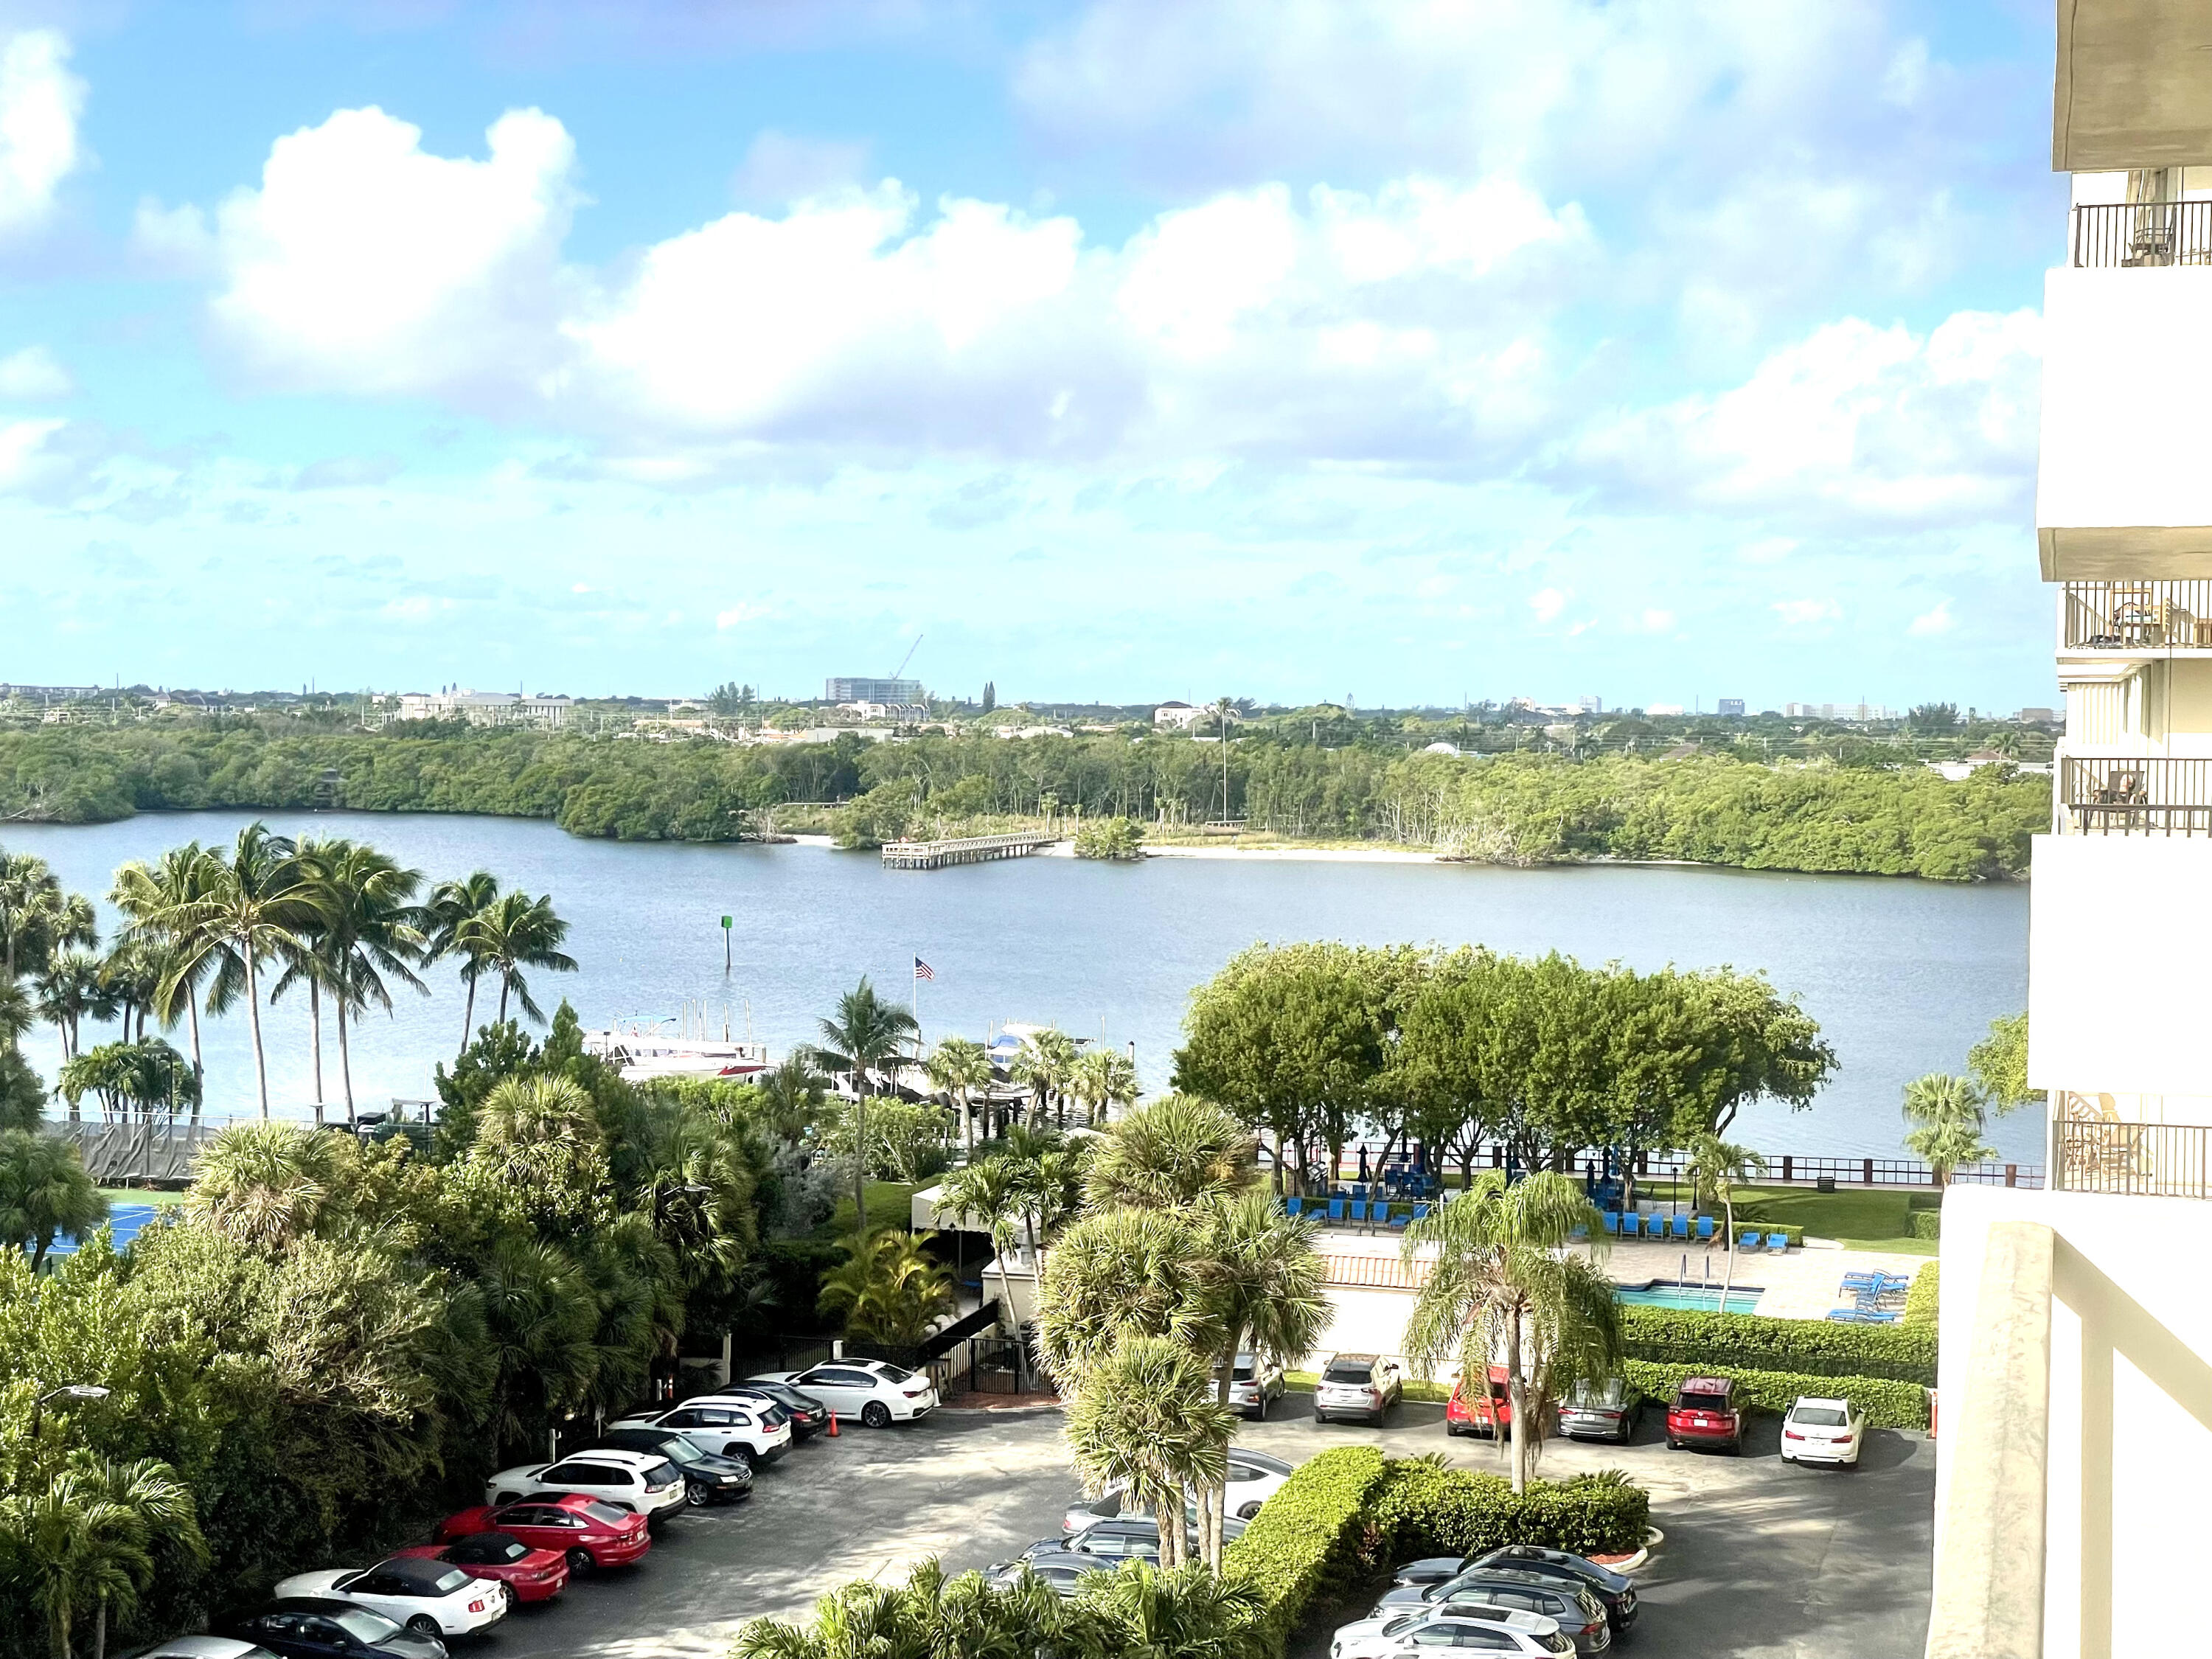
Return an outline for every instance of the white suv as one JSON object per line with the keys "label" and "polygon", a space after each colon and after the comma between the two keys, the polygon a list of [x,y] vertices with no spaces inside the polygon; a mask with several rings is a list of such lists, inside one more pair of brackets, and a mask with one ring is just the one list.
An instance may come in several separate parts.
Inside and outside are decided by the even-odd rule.
{"label": "white suv", "polygon": [[1382,1426],[1387,1412],[1402,1397],[1403,1373],[1395,1359],[1372,1354],[1340,1353],[1333,1357],[1317,1380],[1314,1399],[1314,1414],[1316,1423],[1348,1416],[1358,1416],[1375,1426]]}
{"label": "white suv", "polygon": [[687,1486],[680,1471],[665,1458],[651,1454],[615,1449],[580,1452],[555,1463],[520,1466],[497,1473],[484,1483],[485,1502],[495,1507],[546,1492],[573,1492],[624,1505],[653,1521],[684,1505]]}
{"label": "white suv", "polygon": [[674,1431],[709,1454],[740,1459],[757,1468],[782,1456],[792,1445],[792,1423],[779,1412],[773,1414],[780,1419],[771,1425],[765,1395],[716,1394],[695,1397],[672,1407],[619,1419],[612,1427],[626,1429],[648,1427]]}
{"label": "white suv", "polygon": [[869,1428],[884,1428],[895,1421],[916,1421],[939,1405],[938,1394],[926,1373],[910,1372],[881,1360],[833,1360],[800,1372],[782,1372],[757,1375],[750,1381],[789,1384],[818,1399],[841,1416],[855,1417]]}

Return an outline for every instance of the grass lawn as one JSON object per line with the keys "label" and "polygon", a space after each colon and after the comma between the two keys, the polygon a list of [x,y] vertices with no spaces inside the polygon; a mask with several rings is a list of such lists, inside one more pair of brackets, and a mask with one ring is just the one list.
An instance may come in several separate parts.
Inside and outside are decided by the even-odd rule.
{"label": "grass lawn", "polygon": [[101,1188],[100,1192],[111,1205],[136,1204],[163,1208],[182,1205],[185,1196],[183,1192],[149,1188]]}
{"label": "grass lawn", "polygon": [[[890,1228],[904,1231],[911,1226],[911,1198],[914,1193],[935,1182],[912,1184],[888,1182],[870,1182],[866,1188],[868,1218],[871,1230]],[[850,1237],[854,1231],[854,1205],[849,1196],[841,1200],[831,1219],[816,1231],[816,1237],[832,1241]]]}
{"label": "grass lawn", "polygon": [[[1839,1186],[1836,1192],[1825,1194],[1809,1188],[1748,1185],[1736,1189],[1735,1214],[1740,1223],[1756,1222],[1801,1226],[1811,1237],[1833,1239],[1849,1248],[1932,1256],[1940,1253],[1939,1243],[1911,1235],[1909,1190],[1899,1188],[1850,1188]],[[1638,1182],[1639,1193],[1664,1201],[1674,1192],[1674,1182]]]}

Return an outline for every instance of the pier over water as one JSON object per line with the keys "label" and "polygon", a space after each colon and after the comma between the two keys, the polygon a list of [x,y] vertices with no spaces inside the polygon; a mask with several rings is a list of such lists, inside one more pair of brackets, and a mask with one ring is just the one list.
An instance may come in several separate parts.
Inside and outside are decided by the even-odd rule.
{"label": "pier over water", "polygon": [[882,846],[882,862],[887,868],[933,869],[954,865],[1029,856],[1062,838],[1055,835],[1029,832],[923,842],[890,842]]}

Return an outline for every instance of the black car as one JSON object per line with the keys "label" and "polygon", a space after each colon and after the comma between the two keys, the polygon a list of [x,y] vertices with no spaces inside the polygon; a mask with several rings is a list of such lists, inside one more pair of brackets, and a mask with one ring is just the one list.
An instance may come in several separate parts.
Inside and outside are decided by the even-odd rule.
{"label": "black car", "polygon": [[712,1502],[733,1502],[750,1496],[755,1474],[747,1462],[704,1451],[680,1432],[656,1428],[609,1429],[594,1443],[592,1449],[623,1449],[658,1455],[674,1464],[685,1478],[687,1503],[696,1507]]}
{"label": "black car", "polygon": [[1610,1646],[1613,1635],[1611,1619],[1605,1603],[1587,1585],[1563,1582],[1519,1569],[1518,1563],[1514,1569],[1476,1566],[1440,1583],[1422,1586],[1401,1586],[1388,1591],[1371,1615],[1385,1619],[1401,1610],[1411,1613],[1425,1606],[1440,1610],[1467,1602],[1528,1612],[1553,1619],[1583,1656],[1604,1651]]}
{"label": "black car", "polygon": [[826,1403],[787,1383],[753,1382],[745,1385],[749,1391],[769,1397],[790,1418],[794,1442],[807,1438],[826,1429],[831,1413]]}
{"label": "black car", "polygon": [[1094,1554],[1050,1548],[1029,1553],[1013,1561],[994,1565],[990,1572],[991,1582],[999,1588],[1012,1588],[1019,1583],[1025,1574],[1034,1576],[1063,1598],[1076,1595],[1085,1579],[1096,1573],[1114,1571],[1120,1563],[1115,1559]]}
{"label": "black car", "polygon": [[1626,1633],[1636,1620],[1638,1604],[1633,1581],[1617,1571],[1571,1553],[1531,1545],[1515,1545],[1464,1558],[1426,1558],[1401,1565],[1393,1575],[1393,1586],[1425,1588],[1480,1568],[1502,1568],[1588,1587],[1605,1606],[1616,1632]]}
{"label": "black car", "polygon": [[286,1659],[447,1659],[447,1648],[439,1638],[410,1631],[380,1613],[345,1601],[319,1597],[290,1597],[218,1620],[215,1633],[258,1645]]}

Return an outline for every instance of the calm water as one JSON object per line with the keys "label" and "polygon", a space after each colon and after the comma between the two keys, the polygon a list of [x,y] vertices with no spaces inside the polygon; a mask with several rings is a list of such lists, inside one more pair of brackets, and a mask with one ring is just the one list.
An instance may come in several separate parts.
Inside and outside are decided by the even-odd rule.
{"label": "calm water", "polygon": [[[983,1036],[993,1021],[1043,1021],[1135,1048],[1146,1087],[1163,1086],[1188,994],[1242,947],[1261,939],[1477,943],[1526,954],[1556,948],[1592,963],[1763,969],[1817,1017],[1842,1062],[1836,1079],[1808,1113],[1765,1108],[1738,1121],[1737,1137],[1778,1153],[1898,1155],[1901,1085],[1927,1070],[1958,1069],[1991,1018],[2025,1006],[2028,893],[2021,886],[1954,887],[1903,880],[1628,867],[1514,871],[1484,866],[1160,860],[1130,866],[1037,858],[917,873],[885,872],[874,856],[811,848],[628,845],[572,838],[545,822],[423,815],[269,814],[264,820],[283,834],[345,834],[372,842],[435,879],[488,867],[507,884],[550,894],[571,926],[576,975],[533,976],[533,990],[549,1011],[566,994],[588,1024],[703,1002],[783,1052],[862,974],[904,999],[915,954],[937,971],[918,991],[926,1034]],[[431,1066],[459,1046],[463,1013],[459,982],[441,967],[426,998],[399,991],[395,1015],[364,1020],[353,1046],[357,1100],[428,1095]],[[0,826],[0,845],[46,857],[71,888],[104,895],[114,866],[190,839],[227,843],[246,818],[207,813],[146,816],[99,827]],[[253,1079],[243,1011],[203,1024],[211,1112],[250,1109]],[[290,997],[264,1016],[275,1098],[310,1099],[306,1001]],[[1995,1123],[1993,1139],[2008,1158],[2040,1163],[2042,1126],[2030,1113]],[[720,916],[734,916],[734,969],[725,977]],[[326,1028],[326,1091],[337,1099],[335,1041]],[[51,1071],[58,1043],[41,1034],[31,1048]]]}

